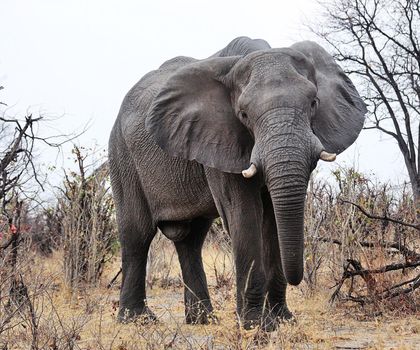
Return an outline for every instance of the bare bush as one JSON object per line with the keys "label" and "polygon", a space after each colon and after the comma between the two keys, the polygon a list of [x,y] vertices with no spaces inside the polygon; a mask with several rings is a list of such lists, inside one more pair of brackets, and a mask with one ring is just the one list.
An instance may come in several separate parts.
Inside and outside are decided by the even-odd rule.
{"label": "bare bush", "polygon": [[[306,264],[305,280],[311,289],[316,289],[320,273],[328,274],[330,280],[335,281],[335,289],[331,300],[337,299],[362,303],[375,303],[409,294],[417,288],[419,283],[415,270],[420,264],[420,256],[417,252],[420,246],[418,226],[415,222],[416,214],[411,194],[407,192],[407,185],[398,191],[389,186],[372,182],[364,175],[350,168],[338,170],[334,173],[338,189],[316,181],[312,181],[308,197],[306,215]],[[343,294],[343,289],[348,290]]]}
{"label": "bare bush", "polygon": [[52,279],[44,270],[37,271],[30,269],[26,264],[20,267],[20,271],[26,271],[21,276],[20,286],[21,288],[21,299],[6,307],[2,304],[3,312],[0,318],[0,349],[27,349],[36,350],[49,349],[62,350],[80,349],[78,343],[81,339],[80,334],[84,326],[90,319],[90,315],[85,313],[79,313],[66,317],[55,307],[57,302],[52,298],[53,288]]}
{"label": "bare bush", "polygon": [[101,168],[89,176],[85,173],[89,170],[85,163],[87,155],[83,154],[83,149],[75,146],[73,151],[78,167],[78,173],[65,174],[63,194],[58,201],[58,209],[60,213],[63,236],[64,264],[64,272],[67,285],[73,290],[79,288],[81,283],[95,284],[101,275],[106,262],[116,245],[116,228],[114,214],[114,209],[106,168]]}
{"label": "bare bush", "polygon": [[33,246],[40,254],[46,257],[51,255],[55,249],[59,249],[62,238],[62,212],[55,207],[50,206],[36,212],[34,216],[30,221],[31,231],[31,235]]}

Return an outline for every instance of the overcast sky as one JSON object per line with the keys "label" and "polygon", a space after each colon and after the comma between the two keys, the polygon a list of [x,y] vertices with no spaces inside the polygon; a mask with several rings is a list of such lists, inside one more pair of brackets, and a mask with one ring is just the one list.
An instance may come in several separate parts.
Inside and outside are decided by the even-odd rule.
{"label": "overcast sky", "polygon": [[[199,0],[166,1],[160,0],[135,1],[73,0],[40,0],[36,1],[0,0],[0,82],[5,88],[0,94],[0,100],[9,104],[8,115],[20,116],[27,112],[61,118],[49,124],[41,131],[48,134],[77,132],[89,123],[89,129],[77,140],[77,144],[89,147],[97,144],[101,148],[106,148],[109,134],[123,98],[127,91],[147,72],[158,67],[164,61],[180,54],[202,59],[218,51],[234,38],[243,35],[267,40],[272,47],[284,47],[301,40],[310,39],[318,41],[305,27],[309,20],[322,26],[322,18],[316,1],[309,0],[277,1],[261,0],[257,1]],[[395,144],[388,138],[382,137],[374,131],[363,131],[356,144],[340,155],[334,166],[355,164],[362,171],[376,174],[383,181],[401,182],[407,179],[403,162]],[[40,157],[45,164],[68,167],[67,154],[57,158],[52,152],[41,152]],[[329,167],[324,163],[321,167],[322,176],[327,176]]]}

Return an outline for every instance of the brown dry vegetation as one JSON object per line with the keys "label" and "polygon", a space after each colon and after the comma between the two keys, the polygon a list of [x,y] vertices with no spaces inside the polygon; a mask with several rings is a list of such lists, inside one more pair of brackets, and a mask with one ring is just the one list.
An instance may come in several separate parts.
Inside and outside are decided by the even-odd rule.
{"label": "brown dry vegetation", "polygon": [[[416,215],[410,194],[405,187],[397,189],[376,183],[350,168],[334,172],[335,184],[312,180],[309,187],[305,223],[306,244],[304,282],[298,287],[288,287],[288,306],[296,316],[296,323],[282,324],[277,331],[267,334],[258,329],[246,331],[241,328],[235,311],[235,276],[229,240],[219,221],[213,226],[205,245],[203,256],[214,308],[219,323],[206,326],[191,326],[184,323],[183,287],[177,256],[172,243],[159,233],[154,240],[149,257],[147,283],[148,304],[160,319],[156,324],[144,325],[140,322],[124,325],[116,322],[120,277],[108,289],[108,284],[119,271],[120,263],[112,203],[109,199],[108,184],[102,172],[90,172],[79,164],[79,172],[66,177],[58,206],[33,218],[23,218],[22,226],[16,251],[10,248],[0,250],[0,349],[120,349],[326,349],[330,348],[359,349],[415,349],[420,347],[420,300],[417,285],[419,278],[419,231],[416,226],[369,218],[360,209],[372,216],[391,218],[396,222],[416,223]],[[95,278],[86,278],[86,270],[80,267],[93,262],[97,263],[93,271],[100,271]],[[7,241],[12,234],[5,225],[2,241]],[[377,273],[381,268],[404,266],[389,272]],[[106,237],[107,245],[100,244]],[[85,157],[75,151],[76,157]]]}
{"label": "brown dry vegetation", "polygon": [[[37,321],[37,348],[42,349],[243,349],[288,349],[361,348],[380,349],[384,348],[403,349],[416,349],[420,344],[420,322],[418,314],[399,309],[379,308],[374,312],[352,305],[341,304],[331,305],[328,300],[331,294],[330,284],[323,281],[314,293],[308,294],[307,285],[289,289],[289,304],[297,318],[296,324],[284,324],[276,332],[267,335],[258,330],[245,331],[238,326],[235,311],[235,302],[232,265],[229,253],[220,251],[219,243],[210,239],[204,250],[204,262],[209,281],[210,291],[219,321],[219,325],[199,326],[185,325],[183,319],[183,292],[179,266],[176,260],[176,254],[170,242],[162,237],[155,244],[153,252],[159,251],[148,275],[154,277],[148,288],[149,305],[159,317],[159,322],[152,325],[131,324],[123,325],[116,323],[116,309],[118,305],[118,283],[108,290],[107,284],[119,268],[120,262],[118,258],[108,264],[100,282],[97,286],[80,290],[76,295],[67,289],[63,277],[62,252],[56,251],[52,256],[45,258],[32,254],[21,268],[22,277],[26,284]],[[1,333],[0,349],[29,349],[33,340],[33,327],[28,305],[24,305],[15,316],[10,329]],[[216,281],[216,270],[220,280]]]}

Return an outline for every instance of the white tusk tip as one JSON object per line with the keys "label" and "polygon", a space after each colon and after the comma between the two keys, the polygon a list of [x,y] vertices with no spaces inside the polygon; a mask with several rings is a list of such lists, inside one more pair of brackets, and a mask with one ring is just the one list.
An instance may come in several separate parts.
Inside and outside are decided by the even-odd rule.
{"label": "white tusk tip", "polygon": [[247,169],[242,171],[242,173],[243,177],[247,178],[251,178],[252,177],[257,173],[257,169],[255,165],[256,164],[251,163],[250,167]]}
{"label": "white tusk tip", "polygon": [[324,161],[331,162],[335,161],[336,159],[336,154],[334,153],[329,153],[325,151],[322,151],[320,154],[319,158]]}

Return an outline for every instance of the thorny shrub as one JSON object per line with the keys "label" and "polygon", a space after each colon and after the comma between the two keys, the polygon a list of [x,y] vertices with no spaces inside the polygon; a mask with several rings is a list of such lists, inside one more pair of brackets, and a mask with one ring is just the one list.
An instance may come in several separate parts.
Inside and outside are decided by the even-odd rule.
{"label": "thorny shrub", "polygon": [[[335,185],[311,179],[307,198],[305,218],[305,281],[309,291],[316,289],[321,283],[336,287],[332,298],[358,302],[362,304],[371,303],[377,304],[381,301],[389,301],[393,303],[389,290],[398,291],[404,285],[414,290],[415,285],[409,283],[418,281],[415,276],[416,266],[394,270],[384,273],[369,271],[384,269],[397,264],[413,263],[420,260],[418,253],[420,245],[419,231],[411,226],[390,222],[390,218],[406,223],[416,223],[416,212],[408,184],[394,189],[388,185],[374,182],[365,175],[351,168],[335,170],[334,174]],[[411,308],[418,309],[420,300],[409,289],[397,296],[400,301],[402,296]]]}
{"label": "thorny shrub", "polygon": [[64,270],[66,283],[72,290],[78,288],[82,283],[94,284],[99,280],[106,262],[112,255],[113,250],[116,246],[116,228],[114,214],[114,206],[111,194],[106,168],[100,167],[90,175],[86,174],[89,169],[85,163],[88,155],[83,153],[85,149],[74,146],[73,153],[79,168],[78,173],[74,172],[65,175],[62,194],[58,199],[58,205],[57,210],[60,214],[62,231],[62,243],[64,254]]}

